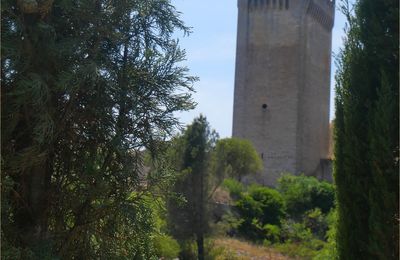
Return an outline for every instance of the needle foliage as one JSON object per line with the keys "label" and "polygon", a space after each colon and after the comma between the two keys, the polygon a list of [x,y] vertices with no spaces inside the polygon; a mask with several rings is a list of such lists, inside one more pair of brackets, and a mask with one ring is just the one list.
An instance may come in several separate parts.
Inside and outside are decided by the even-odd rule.
{"label": "needle foliage", "polygon": [[179,18],[179,14],[168,0],[73,0],[7,0],[1,2],[1,99],[2,113],[1,124],[2,166],[1,170],[2,184],[2,254],[16,254],[22,259],[46,259],[47,255],[68,259],[151,259],[153,255],[151,247],[151,235],[153,231],[151,201],[154,186],[167,178],[169,172],[165,170],[153,176],[144,173],[142,152],[145,148],[156,162],[160,152],[158,142],[168,137],[178,124],[173,112],[194,108],[190,93],[195,78],[188,75],[187,69],[178,64],[186,56],[172,36],[177,30],[186,34],[190,31]]}
{"label": "needle foliage", "polygon": [[347,34],[343,49],[338,58],[339,71],[336,76],[337,86],[335,132],[335,162],[334,167],[337,190],[338,218],[337,244],[340,259],[397,259],[399,252],[398,220],[399,204],[399,120],[399,73],[398,69],[399,61],[399,2],[394,0],[379,1],[371,0],[357,0],[352,9],[347,1],[343,1],[341,7],[348,19]]}

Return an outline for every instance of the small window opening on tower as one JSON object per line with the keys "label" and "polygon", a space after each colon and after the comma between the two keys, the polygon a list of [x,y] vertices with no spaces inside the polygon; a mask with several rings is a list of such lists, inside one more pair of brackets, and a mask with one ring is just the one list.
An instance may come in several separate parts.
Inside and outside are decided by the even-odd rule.
{"label": "small window opening on tower", "polygon": [[268,105],[267,107],[267,104],[264,103],[262,106],[263,109],[267,109]]}
{"label": "small window opening on tower", "polygon": [[261,153],[261,159],[264,159],[264,153]]}

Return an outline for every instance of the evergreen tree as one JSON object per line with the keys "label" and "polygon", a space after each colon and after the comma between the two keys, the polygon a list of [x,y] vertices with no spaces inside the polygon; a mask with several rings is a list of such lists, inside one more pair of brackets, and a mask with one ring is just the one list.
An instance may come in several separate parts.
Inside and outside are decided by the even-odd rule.
{"label": "evergreen tree", "polygon": [[334,166],[338,205],[338,251],[340,259],[397,259],[399,251],[398,223],[399,197],[398,187],[399,181],[398,165],[399,159],[399,117],[398,108],[399,90],[398,86],[399,38],[398,1],[392,0],[383,1],[367,0],[357,0],[351,13],[348,2],[344,1],[342,8],[348,19],[347,36],[344,47],[338,58],[339,71],[336,76],[337,86],[335,132],[335,162]]}
{"label": "evergreen tree", "polygon": [[173,112],[193,108],[189,92],[194,78],[187,75],[187,68],[176,66],[185,57],[172,36],[176,30],[188,32],[175,9],[168,0],[123,0],[119,1],[99,0],[79,0],[75,1],[53,0],[3,0],[1,11],[1,96],[2,116],[1,120],[2,144],[2,253],[6,251],[5,244],[20,252],[22,259],[29,259],[28,255],[36,254],[35,259],[44,259],[40,252],[45,251],[66,259],[80,258],[85,259],[108,258],[150,259],[151,250],[149,242],[152,230],[151,209],[146,201],[151,194],[151,187],[143,175],[142,151],[145,147],[156,159],[158,141],[167,138],[178,123]]}
{"label": "evergreen tree", "polygon": [[204,237],[208,229],[208,213],[207,204],[209,189],[209,166],[211,150],[214,144],[216,136],[214,132],[210,131],[208,123],[205,117],[201,116],[193,121],[188,127],[181,137],[176,140],[175,148],[176,152],[175,156],[176,170],[182,174],[175,184],[174,190],[178,196],[181,196],[181,200],[172,197],[168,203],[169,221],[170,229],[175,238],[182,242],[186,242],[195,239],[197,244],[198,252],[198,259],[204,259]]}

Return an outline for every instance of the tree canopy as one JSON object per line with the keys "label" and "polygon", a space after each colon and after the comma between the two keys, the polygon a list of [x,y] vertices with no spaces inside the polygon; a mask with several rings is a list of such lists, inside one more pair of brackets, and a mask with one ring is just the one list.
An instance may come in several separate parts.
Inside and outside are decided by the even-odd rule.
{"label": "tree canopy", "polygon": [[152,231],[151,214],[148,202],[152,189],[143,173],[142,151],[147,148],[155,159],[158,153],[157,143],[169,136],[178,124],[173,112],[194,108],[190,93],[195,78],[188,75],[187,68],[176,65],[186,56],[172,36],[177,31],[190,32],[179,18],[178,13],[168,0],[153,0],[149,1],[131,0],[114,1],[104,0],[52,1],[4,0],[1,6],[1,55],[2,155],[2,239],[2,253],[11,248],[27,260],[31,254],[36,258],[44,258],[40,254],[43,250],[66,259],[79,258],[91,259],[99,257],[113,259],[120,257],[148,259],[152,255],[149,240]]}
{"label": "tree canopy", "polygon": [[254,147],[251,142],[245,139],[233,138],[226,138],[218,141],[216,146],[215,153],[216,167],[217,175],[228,177],[236,178],[237,180],[241,181],[243,177],[247,175],[252,174],[259,172],[262,168],[262,162]]}

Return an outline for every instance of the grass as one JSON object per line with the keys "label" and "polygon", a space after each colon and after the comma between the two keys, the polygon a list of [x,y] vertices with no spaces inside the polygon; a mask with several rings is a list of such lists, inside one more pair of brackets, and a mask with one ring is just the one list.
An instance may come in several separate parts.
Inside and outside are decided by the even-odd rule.
{"label": "grass", "polygon": [[[218,238],[214,240],[214,246],[220,248],[224,249],[226,255],[234,256],[236,260],[236,259],[241,260],[267,260],[271,259],[278,260],[284,260],[295,259],[297,258],[292,258],[285,256],[273,249],[262,246],[255,245],[250,243],[235,239],[227,238]],[[228,258],[222,256],[217,260],[228,260]]]}

